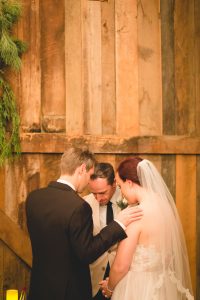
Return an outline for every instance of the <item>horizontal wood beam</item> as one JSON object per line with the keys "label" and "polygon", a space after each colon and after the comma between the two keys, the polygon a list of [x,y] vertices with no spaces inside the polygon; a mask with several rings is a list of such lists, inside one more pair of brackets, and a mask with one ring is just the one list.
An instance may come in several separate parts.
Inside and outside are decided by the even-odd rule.
{"label": "horizontal wood beam", "polygon": [[15,224],[1,209],[0,212],[0,240],[2,240],[17,256],[29,266],[31,267],[32,261],[32,257],[31,244],[28,236],[23,230],[19,228],[17,224]]}
{"label": "horizontal wood beam", "polygon": [[72,146],[88,146],[93,153],[110,154],[128,154],[132,153],[147,154],[200,154],[200,137],[180,136],[149,136],[129,137],[107,136],[95,136],[91,135],[77,136],[66,136],[65,134],[53,133],[23,133],[21,136],[21,147],[22,153],[63,153],[68,148]]}

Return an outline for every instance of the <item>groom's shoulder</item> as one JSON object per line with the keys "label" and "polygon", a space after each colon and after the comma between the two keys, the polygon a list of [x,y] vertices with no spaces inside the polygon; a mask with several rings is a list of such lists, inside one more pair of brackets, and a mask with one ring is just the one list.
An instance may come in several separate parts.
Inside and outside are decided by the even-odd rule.
{"label": "groom's shoulder", "polygon": [[34,198],[41,197],[46,195],[53,194],[55,191],[56,193],[56,188],[58,184],[56,181],[53,181],[49,182],[47,186],[42,187],[38,187],[38,188],[32,190],[32,192],[31,190],[27,196],[27,200]]}

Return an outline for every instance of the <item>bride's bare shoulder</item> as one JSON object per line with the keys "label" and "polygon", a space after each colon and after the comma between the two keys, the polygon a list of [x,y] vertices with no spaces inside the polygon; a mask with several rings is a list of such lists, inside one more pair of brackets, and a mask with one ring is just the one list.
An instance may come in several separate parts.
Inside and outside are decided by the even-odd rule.
{"label": "bride's bare shoulder", "polygon": [[144,216],[142,216],[142,218],[138,220],[134,221],[128,225],[126,231],[127,235],[132,234],[132,233],[135,234],[136,232],[140,232],[142,228],[142,226],[143,220],[142,220]]}

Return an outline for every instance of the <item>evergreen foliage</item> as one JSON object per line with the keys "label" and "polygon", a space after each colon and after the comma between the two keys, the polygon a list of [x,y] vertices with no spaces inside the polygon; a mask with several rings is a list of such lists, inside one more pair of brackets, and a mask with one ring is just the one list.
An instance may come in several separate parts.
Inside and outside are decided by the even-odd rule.
{"label": "evergreen foliage", "polygon": [[11,69],[15,71],[19,71],[21,66],[21,54],[26,51],[26,45],[24,42],[17,39],[12,35],[12,28],[19,18],[21,14],[21,5],[19,1],[13,0],[0,0],[0,166],[4,163],[6,159],[12,157],[13,153],[20,154],[20,147],[19,128],[20,122],[15,100],[15,97],[10,85],[7,81],[4,75],[7,69]]}

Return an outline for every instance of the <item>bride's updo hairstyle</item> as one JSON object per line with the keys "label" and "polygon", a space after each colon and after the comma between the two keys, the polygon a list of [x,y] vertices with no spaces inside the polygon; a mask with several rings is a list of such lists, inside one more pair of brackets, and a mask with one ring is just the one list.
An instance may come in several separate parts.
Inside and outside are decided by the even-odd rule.
{"label": "bride's updo hairstyle", "polygon": [[117,172],[122,181],[126,182],[126,179],[130,180],[135,183],[139,185],[140,185],[139,179],[137,173],[137,167],[138,165],[143,159],[139,157],[131,157],[122,161],[119,165],[117,169]]}

